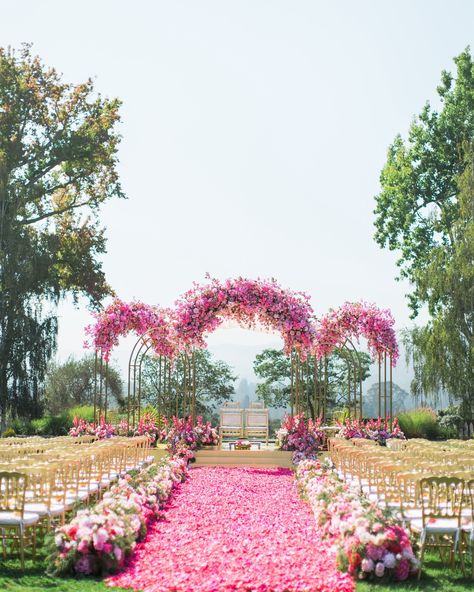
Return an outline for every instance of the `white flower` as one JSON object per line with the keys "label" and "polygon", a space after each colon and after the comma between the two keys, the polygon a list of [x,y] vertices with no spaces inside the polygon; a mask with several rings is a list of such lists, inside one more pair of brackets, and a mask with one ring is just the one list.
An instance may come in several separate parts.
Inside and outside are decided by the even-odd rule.
{"label": "white flower", "polygon": [[373,560],[368,558],[364,558],[361,563],[361,568],[363,572],[369,573],[373,571],[374,569],[374,564]]}

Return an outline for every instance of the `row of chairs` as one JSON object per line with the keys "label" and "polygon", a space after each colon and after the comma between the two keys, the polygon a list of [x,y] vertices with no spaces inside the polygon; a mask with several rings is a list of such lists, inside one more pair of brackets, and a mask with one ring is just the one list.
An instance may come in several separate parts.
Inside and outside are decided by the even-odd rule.
{"label": "row of chairs", "polygon": [[[118,438],[90,443],[82,442],[80,446],[72,439],[60,446],[52,439],[39,447],[38,452],[11,457],[11,446],[0,446],[0,528],[3,558],[6,559],[8,546],[19,551],[23,569],[25,545],[31,545],[34,557],[37,544],[37,532],[43,535],[57,524],[64,524],[67,515],[75,513],[79,505],[95,501],[123,474],[150,461],[149,452],[149,441],[147,437]],[[26,443],[19,446],[24,451],[30,448]]]}
{"label": "row of chairs", "polygon": [[239,438],[243,437],[248,438],[264,438],[267,445],[269,434],[269,410],[263,406],[263,403],[257,402],[251,403],[249,409],[241,409],[238,402],[228,402],[220,411],[220,423],[219,427],[220,441],[222,442],[224,437],[228,437]]}
{"label": "row of chairs", "polygon": [[465,572],[465,554],[470,551],[472,566],[472,578],[474,576],[474,449],[471,444],[431,443],[424,441],[407,442],[404,449],[395,451],[381,447],[366,440],[356,440],[350,441],[334,438],[329,441],[330,455],[341,477],[354,484],[381,507],[391,509],[419,540],[421,562],[427,548],[438,548],[443,561],[448,553],[450,565],[454,565],[455,555],[459,555],[462,571]]}

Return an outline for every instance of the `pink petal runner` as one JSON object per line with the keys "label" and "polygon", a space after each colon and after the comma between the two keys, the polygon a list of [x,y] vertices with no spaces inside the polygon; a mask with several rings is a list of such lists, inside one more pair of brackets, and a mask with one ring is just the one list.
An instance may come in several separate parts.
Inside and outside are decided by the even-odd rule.
{"label": "pink petal runner", "polygon": [[281,592],[353,592],[356,586],[350,577],[337,571],[335,565],[335,552],[327,541],[320,540],[316,523],[308,506],[300,500],[295,489],[292,471],[285,469],[205,467],[191,469],[188,481],[179,487],[166,509],[165,520],[152,525],[146,539],[138,545],[126,571],[108,579],[108,585],[132,588],[152,592],[220,592],[224,591]]}

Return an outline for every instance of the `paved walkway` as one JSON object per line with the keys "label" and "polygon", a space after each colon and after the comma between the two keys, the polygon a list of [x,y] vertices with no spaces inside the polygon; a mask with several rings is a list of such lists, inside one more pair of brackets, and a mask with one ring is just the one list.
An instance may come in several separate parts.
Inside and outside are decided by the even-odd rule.
{"label": "paved walkway", "polygon": [[180,486],[165,510],[166,520],[155,523],[149,530],[146,540],[138,545],[127,570],[109,579],[107,584],[155,592],[297,592],[354,592],[354,583],[347,575],[336,572],[334,552],[327,543],[319,540],[317,525],[308,506],[300,500],[295,489],[292,472],[286,469],[203,467],[191,469],[188,481]]}

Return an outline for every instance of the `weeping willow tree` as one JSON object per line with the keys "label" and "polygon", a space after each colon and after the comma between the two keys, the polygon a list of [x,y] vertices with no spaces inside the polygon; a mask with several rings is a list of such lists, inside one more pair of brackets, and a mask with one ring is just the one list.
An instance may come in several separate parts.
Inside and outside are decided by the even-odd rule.
{"label": "weeping willow tree", "polygon": [[453,240],[452,245],[440,246],[433,250],[431,263],[420,278],[423,288],[437,304],[433,310],[434,316],[425,327],[418,327],[404,333],[404,339],[408,356],[412,360],[415,372],[412,388],[415,395],[422,395],[426,393],[438,394],[442,390],[447,391],[451,398],[461,402],[463,415],[470,418],[474,417],[474,151],[471,150],[465,170],[459,180],[459,213],[451,229]]}
{"label": "weeping willow tree", "polygon": [[473,353],[474,309],[474,230],[473,225],[474,201],[474,61],[468,48],[455,59],[456,75],[444,71],[438,90],[441,107],[437,112],[428,103],[411,125],[407,141],[398,136],[388,152],[388,158],[381,174],[381,192],[376,198],[376,239],[379,245],[399,252],[400,276],[410,282],[409,304],[414,319],[422,308],[428,311],[430,318],[427,324],[405,332],[404,342],[415,369],[412,394],[435,398],[442,390],[461,403],[466,416],[473,417],[474,397]]}
{"label": "weeping willow tree", "polygon": [[41,412],[39,398],[49,360],[56,347],[57,322],[56,307],[59,301],[69,293],[76,300],[83,294],[93,306],[98,306],[102,298],[112,292],[105,279],[98,256],[105,251],[104,231],[99,225],[98,213],[100,205],[109,198],[123,196],[116,169],[119,138],[116,128],[119,118],[119,101],[102,98],[95,93],[92,81],[76,85],[64,83],[56,70],[45,66],[25,45],[19,52],[0,48],[0,425],[5,426],[7,415],[35,416]]}

